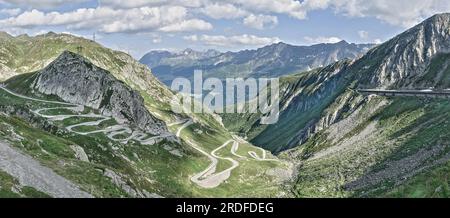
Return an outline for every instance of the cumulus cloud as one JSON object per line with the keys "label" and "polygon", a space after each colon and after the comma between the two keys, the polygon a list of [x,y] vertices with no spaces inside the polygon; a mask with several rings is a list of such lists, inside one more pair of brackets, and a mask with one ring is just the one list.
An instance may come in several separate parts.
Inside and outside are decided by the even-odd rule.
{"label": "cumulus cloud", "polygon": [[225,4],[216,3],[212,4],[209,4],[205,6],[205,7],[201,9],[202,13],[203,13],[208,16],[215,19],[231,19],[240,18],[250,13],[247,11],[237,7],[232,4]]}
{"label": "cumulus cloud", "polygon": [[251,11],[265,13],[272,13],[285,14],[298,19],[305,19],[306,15],[306,11],[301,2],[296,0],[280,0],[276,1],[270,0],[225,0],[227,1],[239,5],[245,9]]}
{"label": "cumulus cloud", "polygon": [[429,0],[425,1],[421,0],[351,0],[306,0],[302,1],[292,0],[279,0],[275,1],[271,0],[224,0],[221,2],[226,2],[235,5],[239,5],[242,9],[253,13],[272,14],[284,14],[297,19],[306,19],[309,12],[317,10],[332,9],[338,14],[351,17],[373,17],[395,26],[409,27],[436,13],[441,13],[450,11],[450,5],[448,0]]}
{"label": "cumulus cloud", "polygon": [[343,40],[338,37],[324,37],[321,36],[317,37],[304,37],[304,39],[308,44],[312,44],[329,43],[336,43],[341,41]]}
{"label": "cumulus cloud", "polygon": [[87,0],[72,0],[68,2],[69,1],[63,0],[0,0],[0,3],[3,4],[19,6],[30,6],[34,8],[52,8],[60,6],[64,4],[74,4],[89,1]]}
{"label": "cumulus cloud", "polygon": [[[271,13],[286,14],[293,17],[301,19],[305,18],[306,12],[300,1],[296,0],[154,0],[150,1],[146,0],[135,0],[131,1],[127,0],[100,0],[101,4],[105,6],[117,8],[129,8],[146,6],[177,5],[193,8],[200,8],[202,12],[212,17],[219,17],[224,18],[238,16],[236,17],[247,15],[247,11],[266,13]],[[237,13],[234,15],[232,14],[226,15],[225,12]]]}
{"label": "cumulus cloud", "polygon": [[2,20],[0,20],[0,26],[7,27],[23,28],[41,26],[59,26],[63,25],[70,29],[95,29],[105,33],[126,32],[149,32],[159,30],[167,32],[193,31],[198,30],[207,30],[212,28],[212,24],[202,20],[189,18],[188,13],[186,8],[179,6],[163,6],[161,7],[146,7],[127,9],[114,9],[106,7],[90,8],[82,8],[74,11],[62,13],[58,12],[50,12],[46,13],[35,9],[30,11],[27,11],[17,16]]}
{"label": "cumulus cloud", "polygon": [[448,0],[397,0],[393,1],[389,0],[354,0],[350,1],[344,0],[336,0],[332,1],[328,0],[306,0],[302,3],[306,11],[317,9],[331,8],[335,10],[336,13],[351,17],[374,17],[392,25],[406,27],[410,27],[418,23],[424,19],[437,13],[447,12],[450,11],[450,5]]}
{"label": "cumulus cloud", "polygon": [[[437,13],[450,11],[450,5],[448,0],[398,0],[394,1],[390,0],[307,0],[300,1],[296,0],[190,0],[116,0],[98,0],[100,7],[108,7],[114,9],[129,9],[145,7],[182,6],[187,8],[195,14],[196,10],[208,16],[217,19],[230,19],[247,17],[251,14],[265,14],[273,16],[284,14],[297,19],[306,19],[309,12],[316,10],[331,9],[340,14],[351,17],[373,17],[393,25],[405,27],[409,27],[419,22],[425,18]],[[89,1],[87,0],[73,0],[69,2],[64,0],[0,0],[0,4],[6,4],[10,6],[19,6],[35,8],[47,8],[56,7],[66,4],[74,4]]]}
{"label": "cumulus cloud", "polygon": [[6,8],[4,9],[0,9],[0,15],[4,14],[5,15],[11,16],[15,16],[21,13],[23,11],[19,8],[15,8],[11,9]]}
{"label": "cumulus cloud", "polygon": [[123,9],[141,7],[150,6],[148,7],[163,6],[182,6],[186,7],[197,8],[201,7],[206,4],[210,0],[98,0],[98,1],[101,6],[114,8],[117,9]]}
{"label": "cumulus cloud", "polygon": [[248,16],[243,20],[243,24],[249,27],[262,30],[268,27],[273,28],[271,27],[275,27],[278,23],[278,19],[276,16],[262,15],[256,15],[252,14]]}
{"label": "cumulus cloud", "polygon": [[184,39],[188,41],[194,42],[198,42],[205,45],[212,46],[224,47],[245,46],[261,46],[275,43],[280,42],[280,39],[276,37],[261,37],[253,35],[244,34],[242,35],[227,36],[221,35],[195,35],[185,36]]}
{"label": "cumulus cloud", "polygon": [[198,19],[192,19],[190,20],[184,20],[180,22],[176,23],[160,28],[161,31],[166,32],[184,32],[198,30],[210,30],[214,27],[209,23],[205,21]]}

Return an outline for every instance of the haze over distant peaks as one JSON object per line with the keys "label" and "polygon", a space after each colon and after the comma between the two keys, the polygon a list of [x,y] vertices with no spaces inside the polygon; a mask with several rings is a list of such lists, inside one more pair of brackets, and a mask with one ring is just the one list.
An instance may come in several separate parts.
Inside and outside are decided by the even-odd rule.
{"label": "haze over distant peaks", "polygon": [[191,78],[193,74],[193,69],[202,69],[205,75],[212,77],[217,77],[223,79],[226,77],[257,77],[268,76],[275,77],[308,70],[318,67],[324,66],[343,59],[353,59],[363,54],[376,45],[374,44],[350,44],[343,40],[337,43],[321,44],[309,46],[295,46],[281,42],[263,47],[258,49],[235,52],[226,52],[222,53],[215,50],[210,50],[203,52],[195,51],[191,49],[187,49],[181,52],[153,51],[145,55],[140,62],[149,66],[154,74],[164,83],[170,84],[173,79],[180,76]]}

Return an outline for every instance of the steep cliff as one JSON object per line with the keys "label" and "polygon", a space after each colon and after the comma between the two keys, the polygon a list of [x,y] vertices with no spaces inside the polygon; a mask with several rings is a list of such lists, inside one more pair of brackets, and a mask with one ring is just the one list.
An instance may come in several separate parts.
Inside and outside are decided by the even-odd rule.
{"label": "steep cliff", "polygon": [[83,57],[68,51],[64,51],[58,58],[45,68],[37,73],[36,79],[31,84],[31,88],[47,95],[55,95],[67,102],[84,105],[95,109],[99,109],[103,115],[112,116],[121,121],[133,123],[140,128],[155,134],[160,134],[168,131],[164,123],[153,116],[149,113],[144,104],[143,98],[135,91],[122,82],[118,81],[107,71],[94,65]]}
{"label": "steep cliff", "polygon": [[[361,87],[380,88],[427,88],[431,87],[436,88],[442,88],[448,84],[448,74],[445,74],[448,64],[448,55],[450,52],[450,13],[436,15],[428,19],[414,27],[372,50],[367,53],[363,59],[365,68],[370,69],[361,81]],[[439,69],[432,65],[440,64]],[[445,83],[440,82],[445,79]]]}

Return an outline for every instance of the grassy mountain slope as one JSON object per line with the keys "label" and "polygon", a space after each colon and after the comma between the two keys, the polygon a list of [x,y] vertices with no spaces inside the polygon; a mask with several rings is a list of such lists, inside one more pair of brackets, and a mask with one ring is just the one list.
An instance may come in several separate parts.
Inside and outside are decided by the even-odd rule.
{"label": "grassy mountain slope", "polygon": [[[449,30],[448,26],[449,14],[440,14],[428,19],[422,23],[389,41],[373,49],[350,65],[344,73],[352,81],[345,91],[336,98],[332,104],[323,111],[321,120],[327,120],[330,114],[337,114],[339,108],[348,108],[339,118],[324,126],[317,122],[322,128],[316,128],[307,141],[298,147],[282,154],[299,160],[301,165],[295,190],[297,196],[322,196],[345,197],[390,196],[429,197],[434,196],[447,197],[447,188],[444,184],[446,180],[442,175],[446,173],[449,156],[449,136],[448,125],[450,121],[448,100],[428,99],[413,97],[396,97],[390,98],[374,96],[364,96],[355,91],[358,88],[420,89],[432,87],[438,89],[448,89],[448,47]],[[425,178],[426,175],[440,175],[435,178]]]}
{"label": "grassy mountain slope", "polygon": [[272,125],[260,125],[260,114],[245,113],[243,114],[223,114],[224,123],[230,131],[237,132],[249,138],[253,143],[257,145],[275,152],[279,152],[296,146],[304,140],[309,134],[311,126],[320,120],[323,111],[345,90],[345,88],[349,83],[345,75],[347,66],[351,64],[349,60],[344,60],[323,68],[321,68],[308,72],[282,77],[280,81],[280,111],[279,122]]}
{"label": "grassy mountain slope", "polygon": [[[283,196],[288,195],[283,186],[289,175],[283,177],[278,174],[289,171],[289,165],[283,162],[257,161],[249,155],[247,151],[253,151],[261,156],[261,151],[249,143],[241,143],[237,153],[247,158],[239,160],[240,165],[231,172],[231,177],[216,188],[201,188],[189,180],[193,175],[205,169],[211,161],[192,147],[188,142],[193,142],[209,153],[233,137],[214,116],[207,114],[176,114],[171,111],[169,103],[173,94],[153,77],[148,68],[138,63],[126,54],[110,50],[88,40],[64,34],[50,34],[46,36],[9,38],[7,42],[12,47],[24,44],[39,47],[39,52],[49,54],[55,51],[55,56],[66,49],[77,52],[76,47],[81,44],[83,48],[82,54],[94,64],[110,71],[112,75],[140,93],[151,114],[169,124],[184,119],[192,119],[194,124],[180,132],[180,144],[166,141],[150,146],[134,142],[125,144],[113,141],[101,134],[82,136],[65,131],[65,126],[93,120],[85,120],[69,119],[62,122],[46,120],[32,114],[31,110],[51,106],[21,99],[2,91],[1,96],[3,102],[1,119],[5,128],[2,132],[1,139],[9,143],[16,149],[28,154],[61,175],[79,185],[82,189],[97,197],[134,197],[148,194],[153,195],[190,197],[194,196],[219,197]],[[19,60],[26,54],[18,54],[17,57],[1,56],[2,63],[17,59],[16,65],[7,65],[19,75],[7,81],[8,88],[21,94],[42,99],[56,100],[60,99],[30,90],[30,85],[36,76],[36,73],[22,74],[26,70],[34,71],[55,58],[42,55],[42,59],[36,55],[27,60]],[[89,163],[78,159],[72,146],[81,147],[89,158]],[[224,158],[237,158],[230,152],[231,144],[215,153]],[[227,169],[231,164],[226,160],[219,160],[217,170]],[[71,112],[64,110],[48,110],[49,115]],[[168,129],[174,133],[178,132],[182,125],[174,125]],[[94,131],[96,127],[79,127],[85,131]],[[99,113],[94,108],[80,113]],[[115,124],[106,122],[99,125],[106,127]]]}
{"label": "grassy mountain slope", "polygon": [[[449,136],[450,104],[445,100],[434,100],[403,97],[393,98],[377,97],[373,96],[365,97],[360,96],[363,103],[351,115],[317,134],[309,140],[300,148],[285,154],[293,155],[302,160],[302,164],[295,189],[298,196],[332,196],[336,197],[394,195],[396,189],[397,196],[408,196],[407,192],[401,193],[402,188],[394,188],[400,185],[408,184],[410,179],[439,165],[448,162],[450,148],[448,144]],[[422,196],[431,196],[432,192]]]}

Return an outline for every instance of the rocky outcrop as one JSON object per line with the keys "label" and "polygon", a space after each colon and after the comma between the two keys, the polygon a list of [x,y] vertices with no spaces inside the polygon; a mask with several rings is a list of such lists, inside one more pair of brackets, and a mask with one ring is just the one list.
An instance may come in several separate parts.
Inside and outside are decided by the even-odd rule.
{"label": "rocky outcrop", "polygon": [[70,147],[75,153],[75,157],[80,160],[85,162],[89,162],[89,159],[83,148],[77,145],[71,145]]}
{"label": "rocky outcrop", "polygon": [[107,71],[94,65],[83,57],[71,52],[65,51],[58,58],[45,68],[37,73],[38,75],[32,84],[32,88],[44,94],[57,96],[67,102],[83,105],[99,110],[103,115],[115,117],[119,122],[132,124],[148,132],[156,135],[167,132],[167,128],[163,122],[151,115],[145,106],[144,101],[140,94],[129,87],[117,79]]}
{"label": "rocky outcrop", "polygon": [[55,173],[52,169],[42,165],[31,157],[18,151],[5,142],[0,141],[0,169],[15,177],[19,181],[21,185],[32,187],[53,197],[60,198],[91,198],[93,196],[81,190],[77,185]]}
{"label": "rocky outcrop", "polygon": [[[418,88],[418,83],[425,75],[428,71],[429,66],[434,57],[439,54],[450,54],[450,13],[436,15],[432,17],[403,33],[399,35],[380,46],[368,52],[364,59],[368,63],[365,67],[370,69],[367,80],[362,81],[362,86],[372,88]],[[438,80],[432,76],[425,79],[429,80]],[[420,88],[430,88],[428,87],[419,87]],[[439,89],[444,87],[435,87]]]}
{"label": "rocky outcrop", "polygon": [[131,197],[136,198],[163,198],[163,197],[155,193],[149,193],[149,192],[145,190],[141,191],[130,186],[126,180],[124,180],[124,176],[109,169],[105,169],[104,173],[104,177],[105,176],[111,179],[111,182],[120,188]]}

